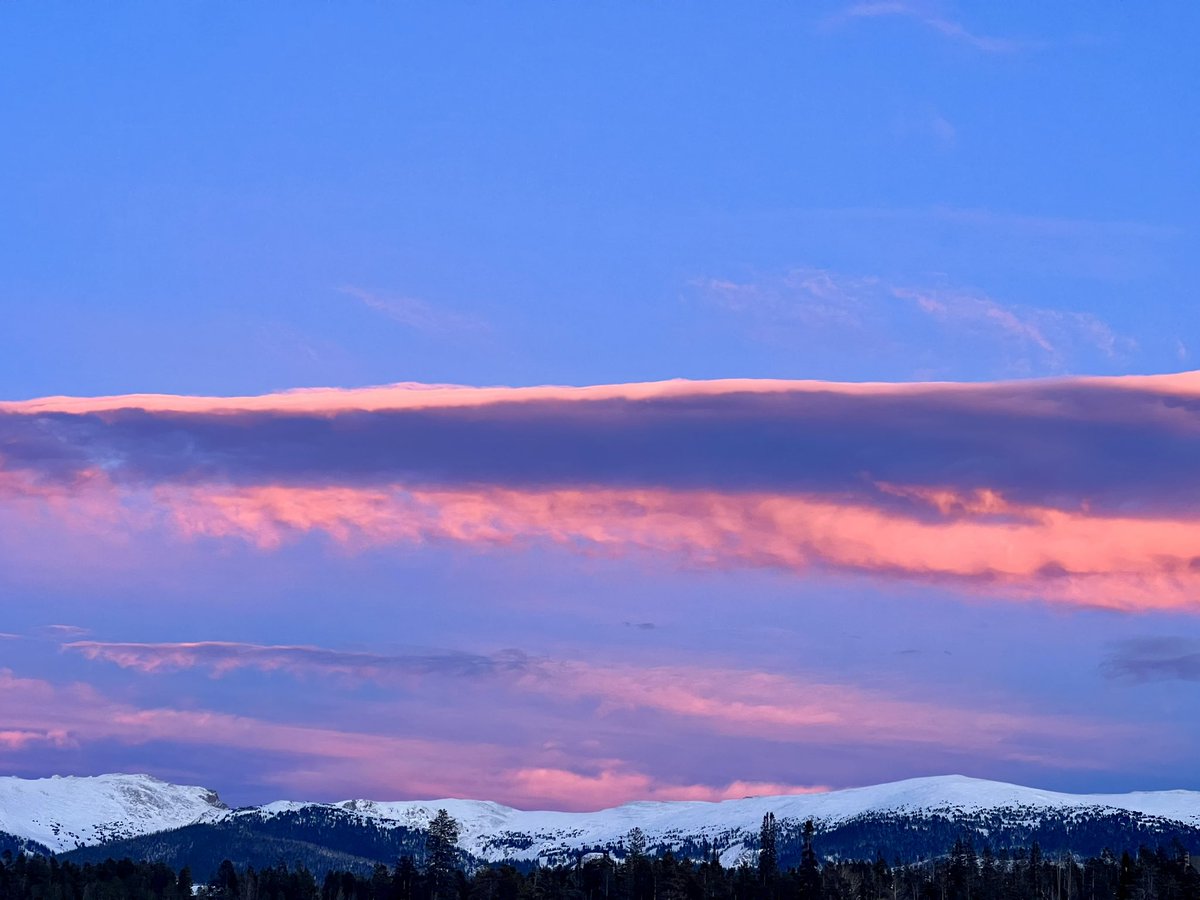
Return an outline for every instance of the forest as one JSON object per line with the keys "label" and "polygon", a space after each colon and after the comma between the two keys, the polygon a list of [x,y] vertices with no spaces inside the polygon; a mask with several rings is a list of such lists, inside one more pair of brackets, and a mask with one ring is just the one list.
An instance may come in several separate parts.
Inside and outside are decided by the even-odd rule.
{"label": "forest", "polygon": [[1200,876],[1182,845],[1140,849],[1082,859],[1066,854],[1044,855],[1036,843],[1026,849],[997,851],[961,839],[938,857],[914,863],[888,862],[881,852],[874,861],[822,860],[811,822],[806,824],[799,864],[783,869],[778,862],[778,827],[770,815],[764,819],[755,863],[726,868],[713,854],[699,860],[648,854],[637,828],[629,834],[625,858],[588,853],[569,865],[522,869],[506,864],[465,868],[456,847],[458,825],[442,811],[432,823],[420,855],[401,857],[394,866],[377,865],[370,874],[332,870],[319,877],[301,864],[238,868],[227,860],[197,881],[187,867],[178,871],[162,863],[118,860],[82,864],[34,854],[0,854],[0,900],[293,900],[1200,900]]}

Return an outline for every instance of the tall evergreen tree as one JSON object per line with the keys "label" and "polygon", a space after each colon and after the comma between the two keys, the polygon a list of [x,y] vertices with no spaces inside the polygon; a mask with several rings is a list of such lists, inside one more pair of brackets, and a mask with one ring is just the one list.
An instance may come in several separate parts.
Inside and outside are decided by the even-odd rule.
{"label": "tall evergreen tree", "polygon": [[758,871],[760,880],[764,884],[768,884],[774,880],[778,872],[778,828],[774,814],[769,811],[763,818],[760,830],[759,841]]}
{"label": "tall evergreen tree", "polygon": [[627,858],[631,859],[639,859],[645,856],[647,847],[647,841],[644,831],[640,828],[635,826],[626,835],[626,844]]}
{"label": "tall evergreen tree", "polygon": [[210,884],[210,889],[225,900],[238,900],[240,883],[239,878],[233,863],[226,858],[219,866],[214,879]]}
{"label": "tall evergreen tree", "polygon": [[633,827],[626,836],[626,868],[628,884],[628,895],[631,900],[649,900],[656,897],[655,868],[647,857],[647,841],[645,833],[639,827]]}
{"label": "tall evergreen tree", "polygon": [[803,833],[803,843],[801,857],[801,862],[798,873],[798,893],[800,900],[819,900],[822,894],[820,873],[817,858],[813,844],[815,829],[812,819],[805,821]]}
{"label": "tall evergreen tree", "polygon": [[459,823],[444,809],[439,809],[430,823],[426,840],[426,868],[430,883],[432,900],[450,900],[456,892],[457,844],[460,833]]}

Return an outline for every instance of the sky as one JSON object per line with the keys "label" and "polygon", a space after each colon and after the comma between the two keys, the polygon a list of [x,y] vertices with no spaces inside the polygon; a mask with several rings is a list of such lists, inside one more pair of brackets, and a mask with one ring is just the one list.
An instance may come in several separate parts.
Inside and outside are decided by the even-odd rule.
{"label": "sky", "polygon": [[1199,8],[1185,3],[663,3],[648,4],[113,3],[0,5],[0,772],[25,776],[138,772],[215,788],[228,800],[478,797],[526,808],[593,809],[639,799],[708,799],[822,790],[949,772],[1071,791],[1200,788],[1200,361],[1200,181],[1196,174]]}

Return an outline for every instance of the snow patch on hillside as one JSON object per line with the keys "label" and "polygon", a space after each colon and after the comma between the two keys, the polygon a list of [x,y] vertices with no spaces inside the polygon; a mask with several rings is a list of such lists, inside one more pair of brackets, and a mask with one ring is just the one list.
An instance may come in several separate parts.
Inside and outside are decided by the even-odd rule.
{"label": "snow patch on hillside", "polygon": [[1078,795],[1053,792],[958,776],[929,777],[819,794],[755,797],[719,802],[686,801],[638,802],[594,812],[526,811],[487,801],[455,799],[383,802],[361,799],[330,803],[286,801],[232,811],[206,788],[172,785],[144,775],[107,775],[90,778],[0,779],[0,830],[61,850],[171,829],[192,823],[244,817],[268,818],[318,809],[333,819],[391,828],[424,829],[440,808],[446,809],[461,825],[460,848],[483,860],[520,859],[562,861],[582,851],[610,848],[623,856],[623,840],[634,826],[643,830],[651,849],[679,848],[683,843],[706,841],[718,849],[726,865],[752,858],[762,817],[771,812],[782,825],[798,826],[810,818],[821,832],[866,816],[937,817],[997,816],[1009,823],[1036,824],[1049,816],[1071,819],[1125,812],[1200,828],[1200,792],[1176,791]]}
{"label": "snow patch on hillside", "polygon": [[351,800],[327,804],[274,803],[262,808],[239,811],[238,815],[266,815],[308,807],[320,807],[388,827],[424,828],[442,807],[461,825],[459,847],[482,859],[560,859],[578,852],[608,846],[619,848],[631,828],[638,827],[645,833],[651,848],[678,847],[682,842],[704,840],[723,848],[722,862],[733,863],[753,852],[763,815],[772,812],[781,823],[800,824],[811,818],[821,831],[867,815],[929,815],[950,817],[997,812],[1007,821],[1034,824],[1048,814],[1072,817],[1126,811],[1200,827],[1200,792],[1178,791],[1079,795],[1060,793],[954,775],[912,779],[888,784],[816,794],[756,797],[716,802],[692,801],[641,801],[595,812],[524,811],[487,801],[453,799],[390,802]]}
{"label": "snow patch on hillside", "polygon": [[227,808],[213,791],[203,787],[174,785],[146,775],[111,774],[91,777],[55,777],[29,780],[13,777],[0,777],[0,831],[36,841],[56,852],[171,829],[198,821],[210,821],[226,814]]}

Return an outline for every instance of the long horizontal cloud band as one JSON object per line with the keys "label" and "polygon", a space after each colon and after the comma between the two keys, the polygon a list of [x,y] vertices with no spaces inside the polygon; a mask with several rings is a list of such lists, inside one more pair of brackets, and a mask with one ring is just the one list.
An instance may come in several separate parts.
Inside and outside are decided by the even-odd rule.
{"label": "long horizontal cloud band", "polygon": [[179,534],[246,539],[266,549],[313,530],[347,543],[379,544],[442,541],[500,546],[535,540],[590,551],[663,554],[704,566],[767,566],[794,572],[831,571],[949,583],[972,590],[1128,609],[1200,609],[1200,379],[1190,375],[1140,379],[1095,379],[984,385],[834,385],[784,382],[672,383],[581,389],[380,389],[309,392],[229,400],[161,397],[34,401],[0,405],[0,503],[31,519],[50,513],[70,521],[153,530],[166,518]]}
{"label": "long horizontal cloud band", "polygon": [[[329,485],[396,483],[443,487],[483,485],[531,489],[595,486],[870,496],[875,504],[904,505],[910,497],[878,489],[878,483],[996,492],[1013,501],[1047,506],[1119,510],[1126,514],[1192,509],[1200,496],[1200,400],[1190,381],[1177,376],[1128,384],[1117,378],[990,385],[850,386],[737,382],[722,390],[705,383],[620,396],[549,392],[526,399],[523,391],[484,390],[486,400],[468,406],[457,393],[444,405],[413,406],[401,395],[389,409],[368,390],[369,409],[355,408],[356,391],[338,393],[342,405],[300,409],[287,393],[274,404],[211,400],[209,408],[137,408],[137,399],[52,404],[45,401],[0,405],[0,452],[8,467],[32,470],[44,478],[69,480],[99,468],[117,483],[195,483]],[[408,390],[418,398],[439,392]]]}
{"label": "long horizontal cloud band", "polygon": [[392,655],[341,652],[313,646],[278,646],[215,642],[165,643],[117,643],[78,641],[64,644],[64,649],[148,675],[200,668],[218,677],[237,670],[286,673],[294,676],[333,677],[393,684],[415,677],[453,678],[467,691],[464,681],[486,681],[503,686],[510,694],[595,702],[600,714],[640,711],[690,720],[715,733],[796,742],[838,741],[865,744],[926,744],[970,750],[986,750],[1013,758],[1030,758],[1037,742],[1066,737],[1111,740],[1123,732],[1120,727],[1079,719],[903,699],[850,685],[754,670],[683,665],[632,666],[532,657],[513,650],[491,655],[457,653]]}
{"label": "long horizontal cloud band", "polygon": [[401,489],[310,489],[271,487],[222,492],[201,489],[155,495],[186,533],[216,537],[241,537],[267,548],[279,545],[291,534],[319,531],[347,543],[385,544],[449,541],[496,546],[538,540],[587,551],[665,554],[707,567],[770,567],[798,573],[820,570],[945,582],[985,592],[1043,597],[1072,603],[1128,609],[1196,608],[1200,592],[1200,570],[1195,555],[1200,544],[1200,522],[1107,517],[1039,508],[1015,508],[993,495],[930,494],[928,503],[960,508],[967,517],[948,522],[929,522],[862,505],[772,495],[618,490],[529,492],[505,491],[420,492]]}

